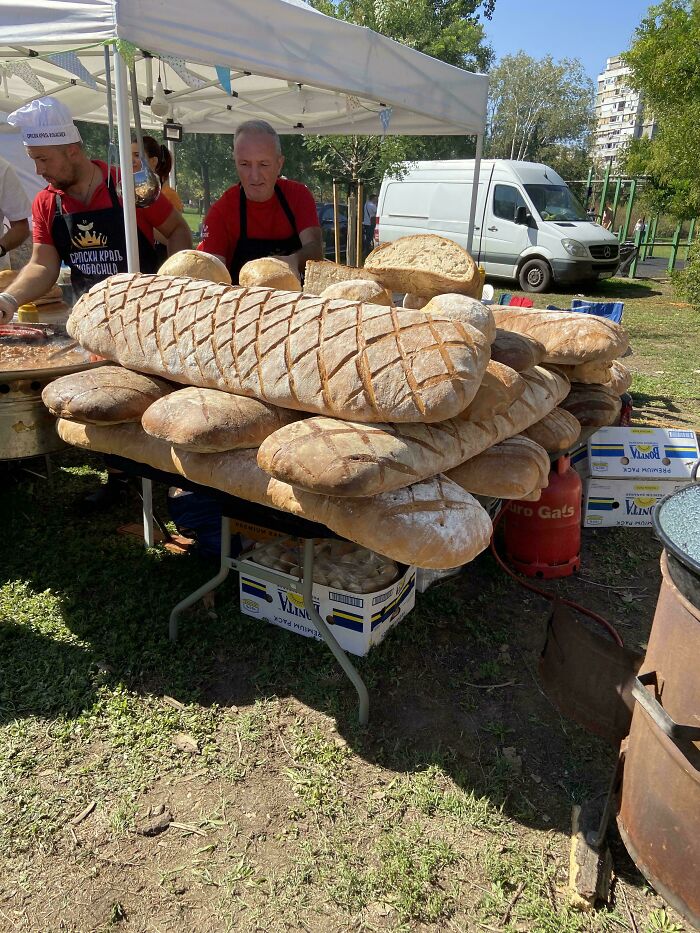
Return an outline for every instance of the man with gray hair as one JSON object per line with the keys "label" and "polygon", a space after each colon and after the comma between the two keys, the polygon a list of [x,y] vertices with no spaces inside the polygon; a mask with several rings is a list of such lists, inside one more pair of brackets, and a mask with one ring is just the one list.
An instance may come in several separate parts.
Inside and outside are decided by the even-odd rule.
{"label": "man with gray hair", "polygon": [[269,256],[277,256],[285,261],[296,275],[301,279],[307,259],[321,259],[323,255],[322,235],[313,194],[304,184],[280,177],[284,160],[278,135],[270,124],[261,120],[249,120],[239,125],[234,135],[233,155],[240,182],[225,191],[221,198],[212,205],[205,218],[199,249],[217,255],[229,268],[233,282],[237,283],[241,267],[248,261]]}

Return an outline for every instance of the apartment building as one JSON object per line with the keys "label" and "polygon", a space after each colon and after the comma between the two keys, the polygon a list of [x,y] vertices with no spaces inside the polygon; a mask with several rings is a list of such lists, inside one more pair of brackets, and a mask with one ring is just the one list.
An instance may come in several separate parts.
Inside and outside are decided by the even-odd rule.
{"label": "apartment building", "polygon": [[593,156],[598,161],[615,165],[620,150],[629,139],[646,136],[652,137],[655,130],[655,124],[651,115],[645,115],[643,102],[638,92],[628,85],[630,70],[618,56],[607,59],[605,71],[598,76],[598,84],[595,103],[596,125]]}

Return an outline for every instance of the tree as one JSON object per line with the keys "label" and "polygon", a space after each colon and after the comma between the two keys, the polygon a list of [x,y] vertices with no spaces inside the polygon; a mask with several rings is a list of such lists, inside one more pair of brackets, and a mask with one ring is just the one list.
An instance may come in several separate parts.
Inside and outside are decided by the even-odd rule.
{"label": "tree", "polygon": [[[493,51],[485,42],[485,32],[480,20],[480,12],[489,19],[493,12],[496,0],[340,0],[337,5],[330,0],[311,0],[313,6],[326,14],[370,28],[415,49],[451,64],[471,70],[485,71],[492,61]],[[367,185],[377,187],[385,173],[397,174],[402,162],[426,158],[457,158],[474,156],[474,145],[463,137],[427,137],[381,136],[377,119],[378,134],[374,136],[307,137],[304,144],[313,156],[313,168],[325,179],[336,178],[347,181],[360,177]]]}
{"label": "tree", "polygon": [[632,70],[631,83],[642,94],[645,104],[655,116],[657,129],[653,139],[635,140],[628,148],[625,161],[625,171],[649,175],[646,197],[653,208],[668,210],[681,220],[700,214],[700,3],[696,0],[664,0],[651,8],[637,28],[632,48],[622,56]]}
{"label": "tree", "polygon": [[490,157],[534,161],[546,161],[547,155],[558,152],[562,148],[587,149],[593,124],[593,86],[578,59],[564,59],[556,63],[550,55],[538,61],[520,50],[517,54],[504,57],[491,73],[489,104],[487,152]]}

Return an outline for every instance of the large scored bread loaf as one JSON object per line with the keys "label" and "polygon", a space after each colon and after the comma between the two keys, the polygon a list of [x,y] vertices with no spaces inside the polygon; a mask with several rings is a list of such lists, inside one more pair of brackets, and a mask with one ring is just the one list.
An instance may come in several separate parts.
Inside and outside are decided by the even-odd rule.
{"label": "large scored bread loaf", "polygon": [[351,280],[365,279],[376,282],[378,278],[369,271],[363,268],[351,267],[324,260],[307,260],[305,267],[304,283],[303,290],[305,294],[320,296],[325,289],[334,284]]}
{"label": "large scored bread loaf", "polygon": [[482,285],[478,267],[469,253],[454,241],[432,234],[419,234],[400,238],[388,243],[380,244],[366,258],[364,268],[377,276],[378,281],[392,291],[430,297],[446,293],[459,293],[474,296],[480,295]]}
{"label": "large scored bread loaf", "polygon": [[537,340],[531,337],[505,330],[499,327],[492,342],[491,349],[491,359],[508,366],[518,372],[524,371],[540,365],[544,361],[546,354],[545,347]]}
{"label": "large scored bread loaf", "polygon": [[238,284],[245,287],[256,286],[272,288],[277,290],[299,292],[301,291],[301,283],[288,264],[283,260],[276,257],[263,257],[245,263],[240,270],[238,278]]}
{"label": "large scored bread loaf", "polygon": [[467,406],[476,393],[489,358],[489,346],[482,334],[465,324],[415,312],[342,300],[330,300],[265,289],[230,287],[178,278],[121,274],[97,284],[76,303],[67,325],[70,334],[83,346],[128,368],[161,375],[180,383],[256,397],[280,407],[339,416],[360,421],[437,421],[456,415]]}
{"label": "large scored bread loaf", "polygon": [[181,250],[166,259],[159,269],[159,274],[171,276],[184,276],[195,279],[230,285],[232,280],[229,272],[226,266],[217,256],[201,250]]}
{"label": "large scored bread loaf", "polygon": [[511,405],[523,394],[525,387],[525,381],[516,371],[500,363],[490,360],[480,386],[474,398],[470,404],[460,415],[461,419],[473,421],[483,421],[508,411]]}
{"label": "large scored bread loaf", "polygon": [[472,297],[458,294],[444,294],[433,297],[422,309],[426,313],[451,320],[461,321],[470,324],[483,333],[490,345],[496,336],[496,329],[494,319],[490,309]]}
{"label": "large scored bread loaf", "polygon": [[347,497],[365,497],[400,488],[453,468],[501,440],[517,433],[539,419],[567,394],[570,384],[560,375],[539,368],[523,376],[525,387],[522,397],[514,402],[507,413],[483,422],[471,422],[458,419],[432,424],[403,424],[364,425],[323,417],[314,417],[285,426],[271,435],[260,445],[258,461],[261,468],[277,479],[313,493]]}
{"label": "large scored bread loaf", "polygon": [[594,360],[609,359],[622,355],[628,347],[628,337],[623,327],[604,318],[577,312],[553,311],[494,306],[492,310],[497,327],[534,337],[546,347],[546,362],[574,365]]}
{"label": "large scored bread loaf", "polygon": [[146,433],[183,449],[204,453],[211,453],[243,448],[257,448],[266,437],[282,426],[298,418],[299,413],[276,407],[252,398],[239,396],[213,389],[187,387],[173,392],[151,405],[143,414],[141,422]]}
{"label": "large scored bread loaf", "polygon": [[442,475],[397,491],[363,500],[346,500],[305,493],[272,479],[257,467],[254,450],[241,450],[215,454],[200,454],[177,450],[168,444],[145,434],[139,425],[89,426],[58,420],[58,432],[65,442],[85,449],[115,454],[188,478],[194,482],[323,524],[340,535],[402,563],[437,569],[453,567],[469,562],[489,545],[491,524],[488,514],[470,494]]}
{"label": "large scored bread loaf", "polygon": [[547,485],[550,468],[549,456],[540,445],[521,435],[516,435],[500,442],[448,472],[448,476],[464,489],[476,495],[512,499],[519,499],[528,494]]}
{"label": "large scored bread loaf", "polygon": [[621,395],[630,388],[632,381],[632,373],[620,360],[612,360],[610,370],[610,378],[603,385],[617,395]]}
{"label": "large scored bread loaf", "polygon": [[42,391],[42,400],[52,414],[59,417],[89,424],[116,424],[124,422],[139,421],[148,407],[171,391],[173,387],[162,381],[118,366],[111,365],[62,376],[49,383]]}
{"label": "large scored bread loaf", "polygon": [[601,385],[590,385],[574,383],[565,399],[560,403],[561,407],[574,416],[583,427],[601,427],[613,425],[617,423],[621,409],[621,400],[615,393]]}
{"label": "large scored bread loaf", "polygon": [[348,299],[365,303],[377,304],[389,306],[393,305],[392,294],[378,283],[367,279],[351,279],[330,285],[321,293],[321,298]]}
{"label": "large scored bread loaf", "polygon": [[602,384],[607,382],[611,377],[611,369],[612,361],[608,359],[596,360],[575,365],[567,365],[557,364],[569,380],[571,382],[575,382],[587,384]]}
{"label": "large scored bread loaf", "polygon": [[550,454],[561,453],[571,448],[579,438],[581,431],[581,423],[571,414],[560,407],[555,407],[552,411],[523,431],[523,435],[537,443]]}

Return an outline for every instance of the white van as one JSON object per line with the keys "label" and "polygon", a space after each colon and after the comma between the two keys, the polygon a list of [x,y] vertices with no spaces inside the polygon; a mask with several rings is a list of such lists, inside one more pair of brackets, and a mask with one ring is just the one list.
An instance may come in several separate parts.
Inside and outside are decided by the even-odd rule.
{"label": "white van", "polygon": [[[616,236],[591,220],[559,175],[544,164],[507,160],[483,160],[481,164],[473,241],[471,252],[490,277],[516,279],[524,291],[537,292],[547,291],[552,283],[570,284],[614,275],[619,265],[619,244]],[[384,176],[378,202],[375,243],[383,243],[416,233],[433,233],[453,240],[466,248],[474,169],[473,159],[406,163],[407,172],[401,179]]]}

